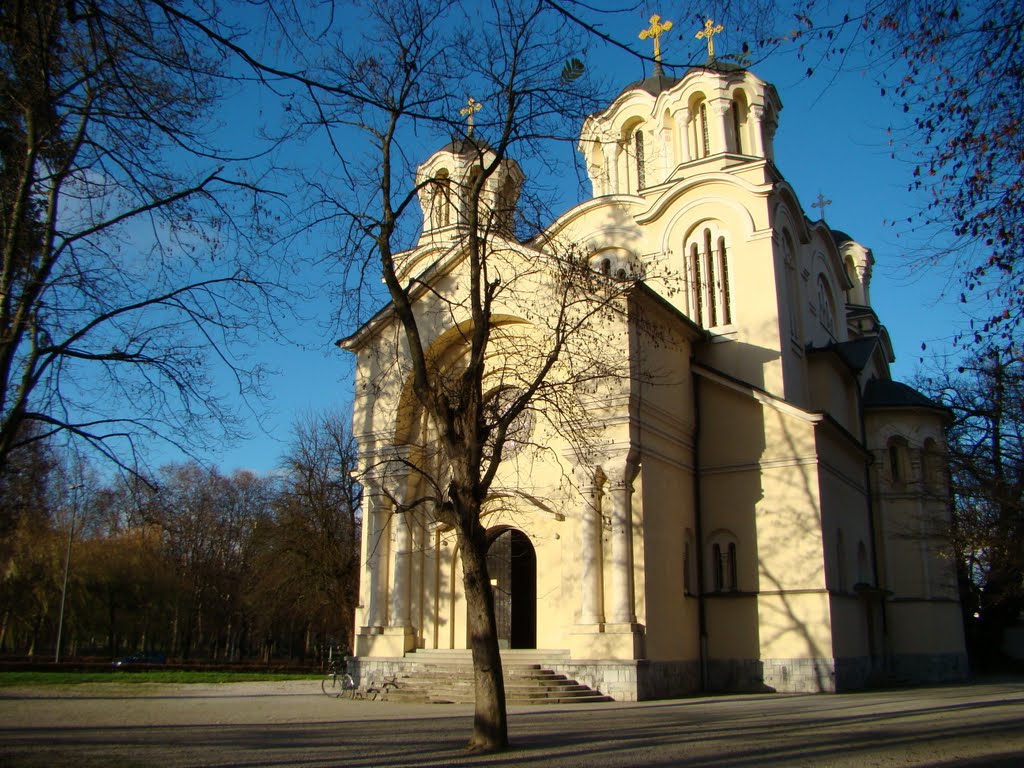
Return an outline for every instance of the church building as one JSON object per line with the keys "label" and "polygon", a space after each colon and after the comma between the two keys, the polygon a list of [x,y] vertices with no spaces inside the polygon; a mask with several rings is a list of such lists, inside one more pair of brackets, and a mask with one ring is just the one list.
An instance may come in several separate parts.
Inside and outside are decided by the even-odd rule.
{"label": "church building", "polygon": [[[893,344],[870,303],[873,252],[855,238],[810,215],[774,163],[773,144],[783,106],[776,89],[747,70],[712,58],[675,79],[662,72],[630,85],[582,126],[579,142],[593,193],[529,243],[514,242],[510,225],[492,230],[509,241],[505,259],[522,259],[569,242],[597,275],[620,285],[622,311],[606,318],[608,341],[632,372],[590,394],[592,407],[579,418],[597,439],[582,453],[533,414],[519,426],[536,452],[508,450],[501,471],[505,488],[482,520],[492,542],[488,560],[502,648],[531,650],[545,665],[618,700],[644,700],[701,691],[830,692],[884,684],[960,680],[968,674],[954,568],[945,538],[950,502],[945,460],[946,411],[890,375]],[[420,478],[394,467],[423,460],[431,442],[409,386],[400,323],[387,307],[340,345],[357,356],[353,426],[364,478],[362,565],[354,654],[361,671],[411,669],[425,656],[467,649],[466,605],[456,536],[410,500],[424,496]],[[422,306],[459,289],[459,188],[480,166],[485,144],[455,140],[424,161],[419,170],[424,221],[418,246],[401,255],[401,279],[423,283]],[[509,294],[494,315],[505,340],[541,333],[543,300]],[[453,355],[461,336],[458,313],[437,311],[423,327],[436,360]],[[524,172],[507,159],[487,184],[494,208],[510,221]],[[496,368],[513,369],[511,353]]]}

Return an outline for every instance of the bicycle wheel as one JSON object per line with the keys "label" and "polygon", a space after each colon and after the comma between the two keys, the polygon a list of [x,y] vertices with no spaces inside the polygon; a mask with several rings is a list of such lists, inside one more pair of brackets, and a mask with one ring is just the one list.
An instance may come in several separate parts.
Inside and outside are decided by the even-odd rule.
{"label": "bicycle wheel", "polygon": [[322,681],[321,687],[325,695],[336,698],[343,694],[342,681],[336,673],[329,673]]}
{"label": "bicycle wheel", "polygon": [[350,674],[346,673],[343,677],[341,684],[342,690],[347,693],[351,698],[355,698],[355,695],[357,686]]}

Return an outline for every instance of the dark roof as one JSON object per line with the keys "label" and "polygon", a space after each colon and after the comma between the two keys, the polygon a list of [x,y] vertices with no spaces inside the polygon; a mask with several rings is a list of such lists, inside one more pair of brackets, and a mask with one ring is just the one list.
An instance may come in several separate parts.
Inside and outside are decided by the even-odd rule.
{"label": "dark roof", "polygon": [[946,411],[946,408],[933,401],[915,389],[901,382],[874,378],[868,382],[864,394],[863,401],[864,407],[904,407],[925,408]]}
{"label": "dark roof", "polygon": [[653,75],[643,80],[634,82],[628,85],[620,92],[620,96],[628,91],[637,90],[643,90],[656,97],[663,92],[669,90],[682,80],[681,79],[666,76],[662,71],[657,71]]}
{"label": "dark roof", "polygon": [[746,71],[746,68],[738,64],[731,63],[716,57],[710,58],[704,64],[691,69],[702,69],[723,72],[739,72]]}
{"label": "dark roof", "polygon": [[879,342],[878,336],[870,336],[854,340],[829,344],[825,347],[808,349],[808,353],[824,352],[828,351],[835,352],[842,361],[854,372],[859,373],[867,366]]}
{"label": "dark roof", "polygon": [[840,230],[830,228],[832,237],[836,245],[838,246],[845,242],[857,242],[850,235]]}
{"label": "dark roof", "polygon": [[439,151],[447,151],[455,154],[476,153],[490,149],[489,145],[485,140],[474,135],[463,137],[453,137],[452,141]]}
{"label": "dark roof", "polygon": [[[637,81],[628,85],[620,92],[619,96],[631,90],[643,90],[655,97],[670,89],[680,82],[683,78],[670,77],[665,75],[659,63],[655,68],[654,74],[643,80]],[[705,64],[689,68],[688,73],[697,70],[708,70],[720,72],[732,72],[745,71],[744,67],[715,58],[709,58]]]}

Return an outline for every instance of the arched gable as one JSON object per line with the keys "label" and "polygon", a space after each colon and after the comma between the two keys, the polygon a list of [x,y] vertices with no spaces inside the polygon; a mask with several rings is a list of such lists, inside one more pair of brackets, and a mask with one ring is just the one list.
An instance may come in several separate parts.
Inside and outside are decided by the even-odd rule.
{"label": "arched gable", "polygon": [[[450,327],[437,336],[427,349],[425,355],[428,367],[436,371],[444,370],[453,366],[468,350],[467,343],[473,328],[472,321],[467,320]],[[422,409],[414,390],[412,372],[406,376],[399,399],[394,428],[394,441],[396,445],[404,445],[415,441],[422,427]],[[493,327],[504,327],[520,324],[526,326],[531,324],[525,319],[508,315],[493,315],[491,321]]]}

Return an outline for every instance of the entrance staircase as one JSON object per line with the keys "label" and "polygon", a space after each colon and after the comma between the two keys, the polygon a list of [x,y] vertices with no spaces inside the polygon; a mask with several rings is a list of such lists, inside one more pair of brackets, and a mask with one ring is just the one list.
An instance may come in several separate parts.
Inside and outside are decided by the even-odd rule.
{"label": "entrance staircase", "polygon": [[[569,658],[566,651],[505,650],[501,651],[507,705],[585,703],[608,702],[612,699],[555,671],[559,658]],[[409,670],[397,676],[398,687],[388,691],[388,700],[424,703],[474,703],[473,670],[470,651],[448,650],[443,651],[419,650],[404,657]]]}

